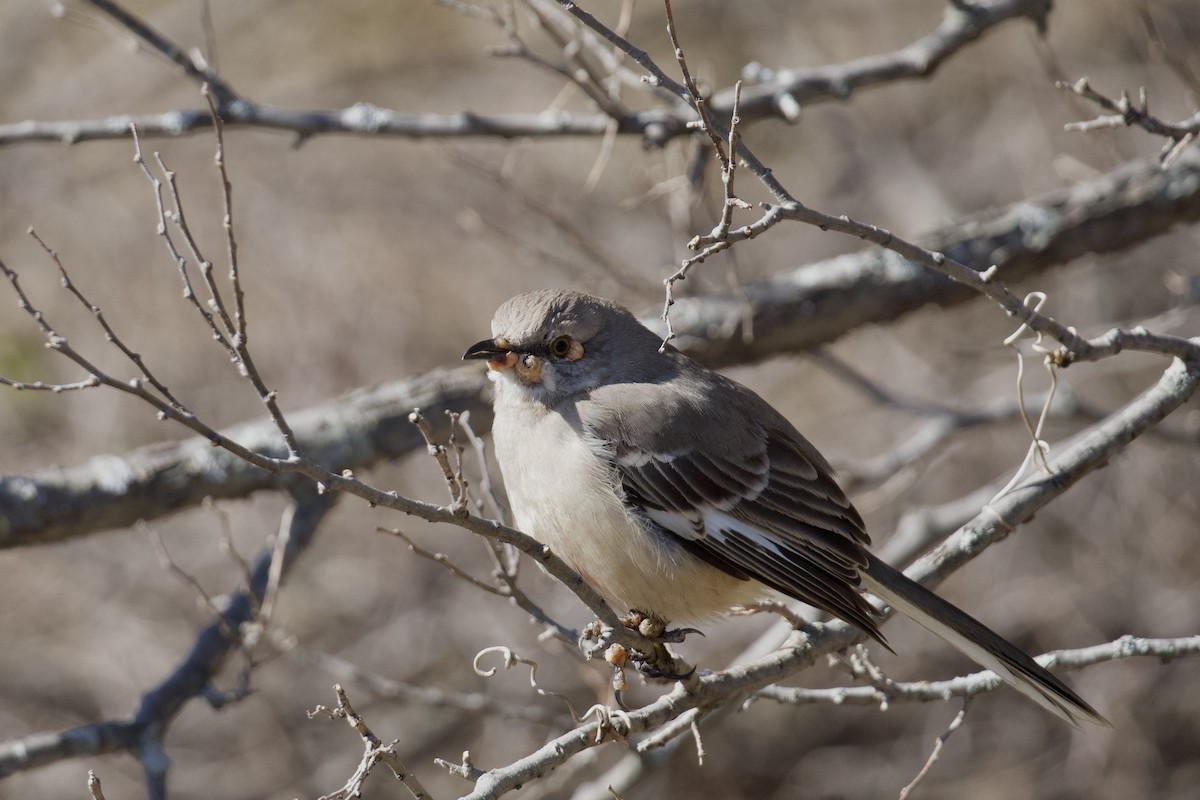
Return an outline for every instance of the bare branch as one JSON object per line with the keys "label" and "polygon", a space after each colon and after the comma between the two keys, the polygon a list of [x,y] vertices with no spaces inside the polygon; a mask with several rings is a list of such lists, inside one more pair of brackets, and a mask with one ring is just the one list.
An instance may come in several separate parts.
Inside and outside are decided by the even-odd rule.
{"label": "bare branch", "polygon": [[441,565],[455,577],[487,593],[505,597],[509,596],[505,590],[475,577],[456,565],[445,553],[430,551],[420,546],[399,528],[376,527],[377,532],[390,534],[404,541],[410,551],[420,557]]}
{"label": "bare branch", "polygon": [[[928,78],[950,57],[958,53],[994,28],[1010,20],[1028,18],[1041,30],[1045,27],[1050,6],[1043,0],[992,0],[988,2],[948,2],[941,24],[935,31],[896,51],[868,56],[833,65],[768,70],[757,64],[748,66],[743,75],[748,84],[741,100],[742,115],[748,120],[774,116],[793,122],[798,119],[803,106],[825,101],[844,101],[859,89],[891,84],[898,81]],[[732,87],[716,94],[711,101],[713,109],[723,115],[729,114],[734,102],[734,91]]]}
{"label": "bare branch", "polygon": [[902,789],[899,795],[899,800],[906,800],[912,791],[929,772],[938,759],[943,746],[948,739],[961,725],[965,719],[971,698],[967,698],[964,702],[961,709],[943,733],[939,735],[930,755],[922,768],[909,784]]}
{"label": "bare branch", "polygon": [[[874,686],[839,687],[824,689],[810,689],[772,685],[759,690],[753,697],[795,705],[818,704],[845,705],[880,705],[884,703],[941,703],[956,698],[967,698],[992,691],[1004,685],[995,673],[985,670],[944,681],[889,682],[884,692]],[[1166,661],[1200,654],[1200,635],[1170,639],[1150,639],[1131,636],[1125,636],[1111,642],[1079,649],[1051,651],[1038,657],[1036,661],[1049,668],[1081,669],[1099,664],[1136,657],[1151,657]]]}
{"label": "bare branch", "polygon": [[231,359],[236,360],[237,354],[230,339],[233,333],[228,324],[224,331],[218,326],[212,310],[200,301],[193,286],[187,258],[180,253],[167,225],[169,221],[178,226],[201,271],[211,291],[215,291],[211,278],[211,263],[201,255],[187,223],[177,186],[175,173],[168,169],[156,152],[156,163],[166,179],[174,205],[173,209],[167,208],[163,192],[163,181],[150,168],[142,152],[139,131],[135,128],[131,128],[134,146],[134,163],[139,166],[153,190],[158,217],[156,230],[179,273],[184,298],[204,321],[211,332],[212,338],[224,348]]}
{"label": "bare branch", "polygon": [[[854,236],[874,243],[892,252],[911,265],[916,265],[948,278],[993,300],[1009,314],[1036,331],[1054,338],[1064,346],[1052,357],[1057,366],[1066,366],[1073,362],[1096,360],[1126,349],[1136,349],[1184,358],[1195,358],[1200,351],[1196,344],[1182,338],[1151,333],[1140,328],[1130,331],[1114,330],[1095,340],[1088,340],[1071,328],[1026,306],[1023,300],[995,279],[1001,268],[995,263],[988,267],[973,267],[944,251],[934,250],[897,237],[888,230],[844,216],[835,217],[809,208],[797,202],[780,204],[767,204],[765,213],[754,223],[730,231],[725,239],[714,243],[709,236],[696,236],[688,246],[701,250],[700,256],[716,251],[712,249],[726,242],[742,241],[762,233],[781,221],[795,221]],[[881,257],[881,264],[903,268],[903,264]]]}
{"label": "bare branch", "polygon": [[[445,447],[435,441],[433,432],[426,418],[421,414],[420,409],[416,407],[409,416],[409,421],[418,428],[426,444],[427,452],[434,458],[441,470],[449,491],[451,500],[451,508],[454,513],[464,515],[468,513],[470,500],[466,483],[462,476],[451,467]],[[450,429],[453,434],[453,420]]]}
{"label": "bare branch", "polygon": [[1188,362],[1174,359],[1156,384],[1119,410],[1078,437],[1050,461],[1051,474],[1033,476],[1023,481],[981,512],[919,563],[918,567],[908,571],[909,575],[924,582],[937,581],[960,566],[981,548],[1005,538],[1017,526],[1029,520],[1040,508],[1093,471],[1107,464],[1112,457],[1136,438],[1151,429],[1190,398],[1200,384],[1200,360]]}
{"label": "bare branch", "polygon": [[[604,135],[614,123],[606,114],[567,111],[503,114],[464,112],[453,114],[414,113],[391,110],[365,102],[337,110],[303,109],[296,110],[255,104],[243,100],[231,106],[221,108],[221,118],[227,129],[245,128],[275,130],[296,135],[298,143],[319,135],[356,135],[376,138],[395,137],[415,140],[464,138],[591,137]],[[28,142],[50,142],[73,145],[91,141],[129,138],[132,126],[145,138],[170,138],[212,130],[213,118],[207,110],[183,109],[175,111],[144,115],[121,114],[103,118],[63,121],[32,120],[0,125],[0,146]],[[669,113],[654,109],[633,113],[615,123],[618,133],[633,134],[662,130],[679,125]]]}
{"label": "bare branch", "polygon": [[102,788],[101,783],[94,770],[89,770],[87,784],[92,800],[106,800]]}
{"label": "bare branch", "polygon": [[1115,100],[1093,89],[1086,78],[1081,78],[1073,83],[1057,82],[1058,88],[1066,90],[1086,99],[1104,109],[1115,113],[1110,116],[1101,116],[1089,121],[1067,123],[1064,130],[1086,132],[1100,129],[1137,126],[1154,135],[1165,137],[1167,141],[1160,152],[1159,161],[1165,166],[1174,162],[1183,150],[1191,144],[1200,134],[1200,110],[1188,119],[1175,123],[1167,122],[1149,113],[1147,96],[1144,88],[1140,91],[1138,102],[1132,101],[1127,92],[1122,91],[1120,98]]}
{"label": "bare branch", "polygon": [[335,684],[334,689],[338,702],[337,708],[332,709],[321,705],[309,713],[310,718],[319,714],[334,719],[345,719],[364,741],[365,751],[357,769],[341,790],[322,796],[321,800],[343,800],[348,797],[361,797],[363,785],[372,768],[377,764],[382,763],[388,766],[413,797],[419,800],[433,800],[420,782],[401,762],[395,747],[396,741],[387,746],[373,733],[364,720],[352,707],[342,687]]}
{"label": "bare branch", "polygon": [[727,155],[724,142],[713,127],[713,121],[708,111],[706,102],[695,81],[688,67],[685,55],[678,39],[670,0],[663,0],[667,24],[667,32],[674,50],[674,54],[684,80],[687,92],[687,99],[698,115],[699,128],[709,137],[717,157],[721,161],[723,168],[727,168],[733,151]]}
{"label": "bare branch", "polygon": [[457,421],[464,431],[474,450],[479,467],[481,477],[479,489],[487,505],[488,510],[494,518],[505,524],[509,524],[508,514],[495,494],[491,479],[491,471],[487,451],[486,442],[475,432],[470,423],[470,411],[465,411],[458,414]]}
{"label": "bare branch", "polygon": [[[848,234],[876,243],[909,261],[940,273],[991,298],[1009,314],[1036,331],[1053,337],[1064,345],[1054,356],[1054,363],[1064,367],[1074,362],[1097,360],[1125,349],[1133,349],[1190,359],[1200,357],[1200,346],[1183,338],[1152,333],[1140,328],[1129,331],[1115,329],[1094,340],[1084,339],[1073,329],[1026,306],[1022,299],[993,279],[997,271],[995,267],[979,272],[941,252],[934,251],[894,236],[890,231],[843,216],[836,217],[797,204],[793,205],[772,205],[758,222],[730,234],[732,240],[747,239],[783,220],[797,221]],[[761,226],[759,230],[750,232],[756,226]]]}
{"label": "bare branch", "polygon": [[[122,457],[102,455],[72,467],[52,468],[28,477],[0,477],[0,548],[51,542],[95,531],[132,525],[140,518],[150,520],[202,503],[207,496],[216,499],[245,497],[259,490],[287,488],[296,479],[262,470],[202,437],[138,449]],[[435,423],[435,431],[443,432],[443,409],[472,409],[472,421],[484,432],[490,427],[491,413],[485,377],[470,367],[451,370],[437,370],[415,378],[358,391],[289,415],[312,460],[335,469],[365,469],[383,460],[398,458],[424,445],[420,433],[406,419],[414,406],[426,409]],[[236,426],[217,434],[220,439],[243,443],[250,451],[283,456],[277,429],[266,420]]]}
{"label": "bare branch", "polygon": [[[221,611],[196,577],[179,566],[170,555],[159,532],[143,523],[142,527],[153,545],[158,556],[161,567],[175,576],[185,585],[193,591],[199,603],[212,614],[213,618],[219,622],[224,623]],[[236,633],[226,627],[224,632],[230,639],[235,638]]]}
{"label": "bare branch", "polygon": [[139,370],[144,378],[174,406],[185,413],[189,413],[165,385],[158,380],[147,368],[140,354],[129,348],[107,321],[101,309],[87,298],[72,281],[57,252],[48,246],[32,227],[27,231],[53,261],[59,272],[61,284],[92,314],[105,332],[105,340],[117,347]]}
{"label": "bare branch", "polygon": [[[799,267],[742,288],[752,313],[754,336],[749,342],[743,337],[746,306],[731,291],[677,300],[672,310],[676,347],[710,365],[742,363],[827,342],[860,325],[893,320],[927,304],[952,305],[979,297],[975,290],[953,282],[924,262],[873,249]],[[996,279],[1012,283],[1085,254],[1121,251],[1134,243],[1126,237],[1136,228],[1139,241],[1200,217],[1200,158],[1189,151],[1165,171],[1152,159],[1131,163],[1105,175],[1044,195],[973,216],[923,238],[927,247],[970,266],[978,275],[994,265]]]}
{"label": "bare branch", "polygon": [[237,94],[214,72],[206,66],[197,63],[181,48],[139,18],[111,0],[84,0],[110,17],[153,51],[158,53],[181,68],[186,75],[199,83],[207,83],[213,86],[221,104],[230,103],[239,99]]}

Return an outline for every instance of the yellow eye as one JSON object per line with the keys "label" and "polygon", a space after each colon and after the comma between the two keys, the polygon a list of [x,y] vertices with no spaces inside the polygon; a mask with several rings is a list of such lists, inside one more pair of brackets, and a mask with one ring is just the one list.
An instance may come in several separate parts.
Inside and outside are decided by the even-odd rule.
{"label": "yellow eye", "polygon": [[550,343],[550,351],[552,355],[561,358],[565,358],[571,353],[572,345],[571,337],[563,335],[556,338]]}

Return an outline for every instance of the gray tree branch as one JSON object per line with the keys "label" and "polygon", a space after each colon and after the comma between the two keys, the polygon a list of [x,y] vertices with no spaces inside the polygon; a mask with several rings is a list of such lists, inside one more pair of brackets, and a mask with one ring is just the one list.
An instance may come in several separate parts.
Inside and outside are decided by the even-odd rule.
{"label": "gray tree branch", "polygon": [[[755,697],[789,704],[882,705],[894,702],[943,702],[956,697],[967,697],[995,690],[1004,684],[994,672],[986,670],[944,681],[892,682],[882,688],[864,686],[811,689],[796,687],[768,686],[756,692]],[[1038,662],[1052,668],[1080,669],[1097,664],[1134,657],[1153,657],[1164,661],[1200,654],[1200,635],[1170,639],[1152,639],[1130,636],[1124,636],[1112,642],[1078,649],[1052,651],[1037,657]]]}
{"label": "gray tree branch", "polygon": [[[839,64],[818,67],[769,70],[761,68],[749,71],[747,78],[752,81],[741,90],[740,115],[746,120],[776,117],[795,122],[802,106],[824,101],[845,100],[858,89],[931,76],[948,59],[995,27],[1009,20],[1027,18],[1043,31],[1051,8],[1048,0],[994,0],[990,2],[947,3],[942,22],[934,31],[896,51],[864,57]],[[732,113],[734,88],[727,88],[715,93],[709,107],[725,119]]]}
{"label": "gray tree branch", "polygon": [[[105,529],[125,527],[141,519],[149,520],[199,504],[205,497],[224,498],[245,497],[257,491],[282,488],[307,478],[274,474],[246,462],[200,437],[142,448],[122,456],[102,455],[73,467],[52,468],[28,477],[0,477],[0,548],[46,543]],[[485,394],[485,380],[477,369],[436,370],[417,378],[356,391],[333,401],[288,414],[298,437],[314,460],[334,470],[365,468],[380,460],[396,458],[424,445],[420,432],[407,419],[414,407],[421,407],[437,425],[445,425],[443,410],[470,410],[473,423],[486,430],[490,426],[491,410]],[[283,438],[269,420],[236,426],[226,432],[229,438],[257,452],[284,456]]]}
{"label": "gray tree branch", "polygon": [[[218,111],[226,128],[253,128],[288,132],[303,140],[320,135],[341,134],[411,138],[602,136],[614,128],[618,134],[640,135],[659,146],[680,135],[689,135],[690,110],[674,106],[619,113],[557,111],[528,114],[496,114],[465,112],[450,115],[402,112],[362,102],[343,109],[290,109],[256,102],[241,94],[206,65],[196,63],[183,48],[111,0],[87,0],[146,46],[179,67],[188,78],[214,86]],[[857,89],[930,76],[946,60],[995,27],[1012,19],[1029,18],[1042,27],[1048,10],[1046,0],[995,0],[965,4],[950,4],[937,30],[897,50],[824,67],[752,71],[756,82],[745,89],[740,112],[745,123],[769,118],[796,121],[803,105],[832,100],[847,100]],[[103,118],[57,121],[31,120],[0,125],[0,146],[25,142],[54,142],[74,144],[90,141],[128,138],[133,124],[144,138],[174,137],[212,129],[212,115],[208,109],[183,109],[149,115],[115,115]],[[732,87],[715,93],[709,106],[717,116],[728,119],[732,112]]]}

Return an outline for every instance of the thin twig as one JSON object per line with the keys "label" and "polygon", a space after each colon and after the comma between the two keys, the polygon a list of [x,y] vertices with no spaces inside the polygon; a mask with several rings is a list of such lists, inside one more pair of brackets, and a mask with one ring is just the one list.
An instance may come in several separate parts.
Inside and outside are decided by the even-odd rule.
{"label": "thin twig", "polygon": [[967,713],[970,702],[969,696],[964,701],[961,709],[951,722],[943,733],[939,735],[927,760],[913,780],[900,791],[899,800],[906,800],[912,791],[929,772],[937,761],[941,751],[946,741],[962,724]]}
{"label": "thin twig", "polygon": [[[229,334],[218,326],[213,312],[202,304],[194,289],[187,259],[178,249],[168,227],[168,220],[175,222],[183,233],[185,241],[191,242],[190,231],[184,218],[179,195],[175,187],[174,173],[168,169],[156,152],[156,159],[170,186],[175,203],[175,210],[168,210],[163,193],[163,180],[152,172],[142,153],[140,136],[136,127],[131,127],[134,147],[134,160],[150,183],[154,193],[157,211],[157,233],[161,237],[171,259],[178,271],[183,288],[183,297],[202,318],[212,334],[212,338],[225,350],[230,359],[236,363],[237,352],[228,338]],[[203,271],[207,262],[197,255],[200,267]]]}
{"label": "thin twig", "polygon": [[183,413],[190,413],[165,385],[156,378],[149,370],[140,354],[130,349],[107,321],[100,307],[90,301],[72,281],[57,252],[48,245],[31,226],[27,232],[53,261],[60,275],[61,284],[94,316],[105,332],[105,339],[119,349],[138,369],[144,378],[174,406]]}
{"label": "thin twig", "polygon": [[451,503],[447,508],[456,515],[464,515],[469,513],[469,497],[467,485],[460,472],[456,472],[451,465],[444,446],[435,441],[432,429],[428,421],[418,408],[413,410],[409,416],[409,420],[420,432],[426,443],[427,451],[435,460],[442,472],[451,498]]}
{"label": "thin twig", "polygon": [[238,95],[212,68],[198,64],[180,47],[139,18],[111,0],[84,0],[88,3],[108,15],[143,43],[181,68],[185,74],[199,83],[208,83],[214,87],[222,105],[238,100]]}
{"label": "thin twig", "polygon": [[667,32],[673,48],[675,58],[683,77],[687,92],[687,98],[698,115],[698,126],[710,139],[716,156],[720,160],[723,169],[728,169],[734,151],[725,152],[725,140],[715,130],[713,120],[708,110],[706,102],[695,81],[688,67],[684,51],[680,44],[676,31],[674,17],[670,0],[663,0],[666,17]]}
{"label": "thin twig", "polygon": [[356,770],[342,788],[330,794],[322,796],[319,800],[341,800],[362,795],[363,785],[372,768],[379,763],[386,764],[416,800],[432,800],[430,796],[416,777],[402,763],[396,750],[396,740],[387,746],[374,734],[365,721],[352,707],[341,685],[334,685],[334,690],[339,705],[333,709],[320,705],[308,713],[310,718],[321,715],[334,719],[344,719],[357,732],[364,742],[364,754]]}
{"label": "thin twig", "polygon": [[[248,590],[252,581],[252,574],[250,565],[242,556],[234,544],[231,523],[228,513],[215,501],[211,497],[207,497],[203,502],[204,507],[212,512],[218,521],[220,532],[220,550],[232,560],[237,567],[242,577],[242,589]],[[256,608],[256,616],[261,612]],[[258,602],[257,598],[253,598],[254,603]]]}
{"label": "thin twig", "polygon": [[492,517],[505,524],[508,524],[508,513],[496,496],[491,479],[491,472],[486,443],[470,426],[470,411],[462,411],[457,418],[458,424],[461,426],[473,448],[479,465],[480,477],[479,491],[487,505]]}
{"label": "thin twig", "polygon": [[[212,614],[214,618],[223,623],[223,618],[221,610],[203,587],[195,576],[185,570],[176,563],[167,550],[161,534],[155,529],[144,524],[140,526],[147,535],[155,549],[161,567],[174,575],[192,590],[202,605]],[[237,635],[232,629],[226,628],[225,633],[232,640],[236,639]]]}
{"label": "thin twig", "polygon": [[[967,698],[991,692],[1005,685],[994,672],[984,670],[943,681],[888,682],[884,685],[841,687],[814,689],[773,685],[765,687],[754,694],[756,698],[794,705],[822,704],[883,706],[890,703],[941,703],[956,698]],[[1047,668],[1064,669],[1084,669],[1098,664],[1138,657],[1156,658],[1165,662],[1174,659],[1200,655],[1200,635],[1187,637],[1157,639],[1125,636],[1111,642],[1077,649],[1049,651],[1034,659]]]}
{"label": "thin twig", "polygon": [[452,575],[485,592],[498,596],[506,597],[510,594],[502,587],[496,586],[472,575],[456,565],[445,553],[427,550],[419,545],[402,530],[398,528],[387,528],[380,526],[375,531],[395,536],[405,542],[411,552],[420,557],[438,564],[448,570]]}
{"label": "thin twig", "polygon": [[1144,86],[1139,92],[1139,98],[1136,102],[1131,99],[1126,91],[1122,91],[1120,98],[1115,100],[1092,88],[1086,77],[1071,83],[1060,81],[1056,83],[1058,88],[1069,91],[1086,99],[1104,109],[1116,113],[1108,116],[1101,116],[1087,121],[1068,123],[1063,127],[1068,131],[1087,132],[1101,129],[1137,126],[1150,133],[1167,139],[1158,157],[1163,166],[1168,166],[1178,158],[1181,152],[1200,136],[1200,110],[1187,119],[1174,123],[1165,121],[1149,113],[1147,96]]}
{"label": "thin twig", "polygon": [[103,792],[100,780],[94,770],[88,770],[87,786],[90,794],[93,800],[106,800],[105,796]]}

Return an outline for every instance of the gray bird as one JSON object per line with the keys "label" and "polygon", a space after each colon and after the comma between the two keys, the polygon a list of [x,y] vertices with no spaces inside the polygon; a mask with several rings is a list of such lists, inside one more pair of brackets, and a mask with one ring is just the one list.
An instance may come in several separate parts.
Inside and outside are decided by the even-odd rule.
{"label": "gray bird", "polygon": [[1107,721],[1065,684],[1001,636],[872,555],[862,519],[836,482],[827,460],[780,413],[752,391],[666,346],[626,309],[610,301],[568,290],[542,290],[516,296],[499,307],[492,322],[492,338],[471,345],[462,358],[486,360],[495,385],[494,447],[518,527],[551,548],[618,611],[635,610],[659,622],[696,622],[759,599],[771,589],[834,614],[887,646],[878,626],[879,612],[863,595],[867,590],[953,645],[1051,712],[1073,724],[1081,719],[1107,726]]}

